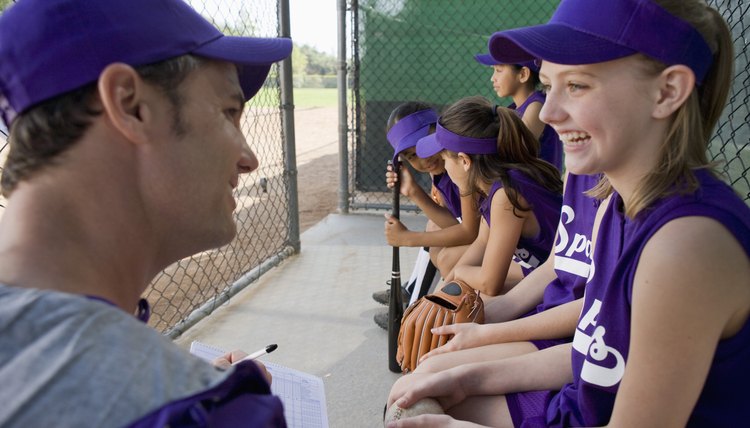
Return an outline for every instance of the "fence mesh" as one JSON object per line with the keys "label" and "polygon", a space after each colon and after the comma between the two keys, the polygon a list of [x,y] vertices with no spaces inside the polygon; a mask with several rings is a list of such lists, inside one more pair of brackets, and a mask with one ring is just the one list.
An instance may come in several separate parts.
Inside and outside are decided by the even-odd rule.
{"label": "fence mesh", "polygon": [[[458,2],[450,0],[350,0],[351,16],[351,54],[349,70],[353,96],[350,111],[350,204],[353,209],[389,208],[390,194],[386,189],[383,177],[384,168],[393,151],[385,138],[385,125],[392,108],[406,101],[423,101],[439,109],[465,96],[480,95],[490,99],[497,99],[490,82],[491,70],[473,60],[473,54],[487,52],[487,38],[496,31],[546,22],[560,1],[542,0],[477,0],[470,2]],[[709,0],[709,4],[718,9],[728,22],[732,31],[736,56],[736,75],[729,102],[711,144],[711,157],[720,163],[730,183],[750,203],[749,171],[750,165],[750,117],[748,110],[750,83],[747,42],[750,35],[750,4],[742,0]],[[429,181],[423,174],[421,183],[427,188]],[[509,99],[499,100],[501,105],[511,104]],[[414,209],[414,205],[401,207]]]}
{"label": "fence mesh", "polygon": [[[166,269],[156,277],[144,294],[152,306],[151,326],[165,333],[204,304],[219,300],[238,279],[267,260],[287,250],[290,243],[289,228],[289,177],[285,170],[280,101],[280,81],[278,75],[278,66],[274,65],[264,87],[247,105],[242,127],[250,146],[259,159],[260,167],[255,173],[241,176],[239,185],[235,192],[238,206],[235,212],[237,224],[237,237],[229,245],[181,260]],[[190,4],[227,34],[266,37],[280,36],[277,0],[257,0],[250,2],[235,0],[189,0]],[[0,141],[0,166],[4,163],[9,147],[4,136]],[[6,200],[0,198],[0,217],[7,204]]]}

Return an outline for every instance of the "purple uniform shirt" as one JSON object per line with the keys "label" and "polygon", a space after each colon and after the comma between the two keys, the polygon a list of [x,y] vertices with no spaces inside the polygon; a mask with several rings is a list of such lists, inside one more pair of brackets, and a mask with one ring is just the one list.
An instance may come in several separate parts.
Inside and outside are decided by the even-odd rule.
{"label": "purple uniform shirt", "polygon": [[[540,152],[539,157],[555,166],[560,171],[562,171],[563,155],[562,145],[557,134],[551,126],[545,125],[539,138],[540,148]],[[519,116],[523,117],[526,110],[531,103],[538,102],[544,104],[546,98],[544,94],[538,91],[534,91],[518,108],[513,102],[508,108],[516,110]]]}
{"label": "purple uniform shirt", "polygon": [[461,218],[462,214],[460,193],[458,188],[451,180],[447,173],[439,174],[432,177],[433,185],[437,188],[441,195],[447,209],[452,213],[455,218]]}
{"label": "purple uniform shirt", "polygon": [[[547,423],[552,426],[600,426],[609,422],[618,388],[624,372],[629,351],[633,278],[643,249],[651,237],[666,223],[677,218],[692,216],[708,217],[721,223],[740,243],[746,255],[750,258],[750,210],[729,187],[704,170],[694,172],[701,185],[697,191],[688,195],[671,195],[658,201],[635,219],[627,219],[621,211],[622,200],[615,194],[602,220],[599,240],[607,245],[598,245],[594,260],[596,275],[587,286],[583,308],[573,341],[572,362],[574,382],[565,386],[552,400],[547,410]],[[705,384],[688,422],[688,426],[744,426],[747,422],[747,387],[750,382],[750,322],[748,320],[737,334],[719,342]]]}
{"label": "purple uniform shirt", "polygon": [[[556,277],[545,289],[542,303],[525,316],[529,316],[583,297],[585,285],[590,273],[592,237],[593,226],[600,201],[587,196],[583,193],[594,187],[599,181],[600,175],[575,175],[569,173],[566,182],[560,219],[557,230],[557,240],[554,248]],[[528,392],[507,394],[506,398],[514,425],[518,427],[527,427],[546,426],[546,411],[548,402],[554,395],[555,391],[532,391]],[[563,343],[570,342],[572,338],[547,340],[532,340],[531,343],[541,350]]]}
{"label": "purple uniform shirt", "polygon": [[[560,217],[560,210],[562,202],[562,196],[545,188],[522,172],[517,170],[509,170],[508,174],[512,185],[531,207],[540,227],[540,231],[536,236],[531,238],[521,237],[516,246],[514,259],[522,268],[524,276],[544,262],[549,255],[553,245],[556,227]],[[488,226],[491,226],[491,203],[496,192],[503,187],[502,182],[498,180],[493,184],[487,197],[482,202],[479,209]]]}
{"label": "purple uniform shirt", "polygon": [[600,180],[600,175],[580,175],[568,174],[557,233],[557,239],[554,249],[556,278],[546,287],[542,303],[536,308],[536,313],[564,304],[582,297],[585,285],[590,272],[592,229],[600,201],[583,194],[594,187]]}

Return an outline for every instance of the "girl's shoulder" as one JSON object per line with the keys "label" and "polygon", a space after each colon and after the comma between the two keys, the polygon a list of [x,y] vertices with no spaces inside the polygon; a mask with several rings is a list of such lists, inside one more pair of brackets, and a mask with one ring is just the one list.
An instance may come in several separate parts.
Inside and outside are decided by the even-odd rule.
{"label": "girl's shoulder", "polygon": [[546,100],[546,95],[539,91],[533,91],[529,96],[517,109],[519,111],[525,112],[531,105],[535,103],[539,103],[539,109],[543,105]]}
{"label": "girl's shoulder", "polygon": [[529,104],[537,102],[543,104],[546,100],[546,94],[540,91],[534,91],[525,102]]}
{"label": "girl's shoulder", "polygon": [[722,181],[707,170],[696,170],[694,173],[699,185],[693,192],[685,193],[674,193],[659,200],[650,208],[639,214],[635,219],[633,231],[640,235],[640,239],[647,239],[663,226],[671,221],[686,217],[703,217],[716,221],[729,231],[741,245],[746,253],[750,256],[750,208],[737,194],[730,186]]}

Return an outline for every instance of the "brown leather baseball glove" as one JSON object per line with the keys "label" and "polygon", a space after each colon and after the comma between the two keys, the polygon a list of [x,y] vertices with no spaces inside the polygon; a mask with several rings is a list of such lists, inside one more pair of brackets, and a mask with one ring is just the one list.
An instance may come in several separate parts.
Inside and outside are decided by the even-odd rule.
{"label": "brown leather baseball glove", "polygon": [[452,336],[433,336],[430,330],[434,327],[466,322],[484,323],[484,310],[483,301],[475,290],[462,281],[456,280],[442,286],[439,290],[433,294],[422,297],[408,308],[403,316],[399,333],[396,359],[404,373],[412,371],[417,367],[420,358],[431,350],[446,343]]}

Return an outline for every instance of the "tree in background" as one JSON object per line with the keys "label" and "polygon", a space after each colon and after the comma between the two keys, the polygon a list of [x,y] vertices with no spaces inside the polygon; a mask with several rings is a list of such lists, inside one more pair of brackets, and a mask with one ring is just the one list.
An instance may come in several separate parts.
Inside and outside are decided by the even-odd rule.
{"label": "tree in background", "polygon": [[292,59],[294,79],[294,87],[336,88],[336,75],[337,61],[334,56],[320,51],[309,45],[296,45],[295,43],[292,55]]}
{"label": "tree in background", "polygon": [[307,73],[307,68],[308,60],[307,56],[303,53],[299,46],[295,44],[293,48],[291,57],[292,63],[293,85],[295,87],[300,87],[304,86],[305,77]]}
{"label": "tree in background", "polygon": [[326,75],[332,75],[336,74],[336,58],[331,55],[321,52],[310,46],[306,45],[302,45],[299,49],[308,59],[306,70],[307,74]]}
{"label": "tree in background", "polygon": [[0,11],[1,11],[5,10],[8,6],[14,2],[13,0],[0,0]]}

